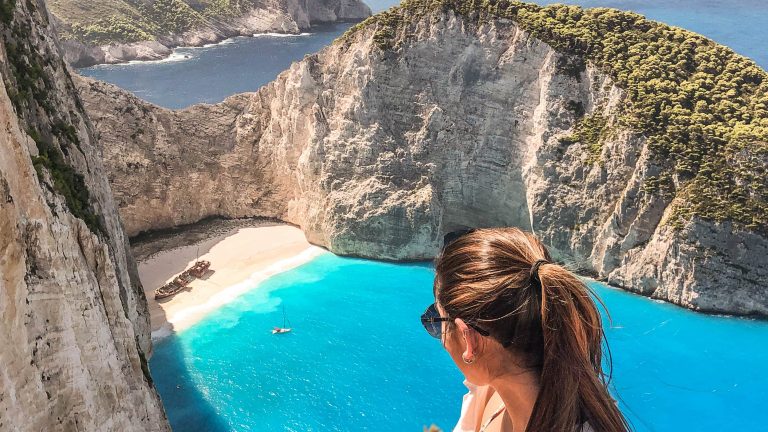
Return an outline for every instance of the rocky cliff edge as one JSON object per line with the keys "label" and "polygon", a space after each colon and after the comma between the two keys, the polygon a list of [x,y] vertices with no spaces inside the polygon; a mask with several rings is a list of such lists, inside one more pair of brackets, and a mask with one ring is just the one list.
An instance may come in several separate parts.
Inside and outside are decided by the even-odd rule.
{"label": "rocky cliff edge", "polygon": [[22,2],[0,1],[0,153],[0,342],[0,431],[170,431],[161,403],[152,385],[146,361],[151,349],[147,306],[91,126],[56,45],[43,2],[33,0]]}

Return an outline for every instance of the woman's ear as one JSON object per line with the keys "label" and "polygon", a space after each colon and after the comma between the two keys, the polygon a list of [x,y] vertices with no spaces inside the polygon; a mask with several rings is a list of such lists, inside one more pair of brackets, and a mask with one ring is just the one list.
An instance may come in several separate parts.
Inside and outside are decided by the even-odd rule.
{"label": "woman's ear", "polygon": [[462,357],[466,363],[473,363],[477,353],[478,345],[479,343],[478,336],[461,318],[455,318],[455,324],[461,335],[461,338],[464,344],[464,352],[462,353]]}

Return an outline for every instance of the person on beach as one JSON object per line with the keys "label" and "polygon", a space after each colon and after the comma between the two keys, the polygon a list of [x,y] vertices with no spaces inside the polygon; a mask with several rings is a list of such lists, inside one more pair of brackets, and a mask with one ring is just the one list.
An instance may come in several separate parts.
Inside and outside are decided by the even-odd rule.
{"label": "person on beach", "polygon": [[574,274],[554,262],[544,245],[533,235],[515,228],[489,228],[455,232],[446,236],[443,249],[435,262],[436,274],[433,286],[435,301],[422,316],[422,324],[432,336],[439,339],[465,377],[469,393],[465,395],[459,421],[453,431],[498,432],[625,432],[630,427],[607,390],[607,380],[601,365],[604,336],[600,315],[588,287]]}

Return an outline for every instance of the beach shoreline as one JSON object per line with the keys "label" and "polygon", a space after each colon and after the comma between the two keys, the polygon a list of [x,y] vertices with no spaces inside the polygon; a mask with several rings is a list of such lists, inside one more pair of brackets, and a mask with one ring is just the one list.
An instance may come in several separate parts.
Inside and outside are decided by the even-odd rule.
{"label": "beach shoreline", "polygon": [[[148,301],[153,341],[188,328],[202,319],[208,314],[258,286],[261,282],[279,273],[290,270],[308,262],[321,254],[328,253],[325,249],[310,244],[299,227],[263,220],[213,220],[173,233],[166,233],[153,238],[138,240],[132,248],[137,259],[139,274]],[[169,281],[188,268],[198,259],[211,262],[210,272],[204,277],[195,279],[184,289],[170,298],[155,301],[154,290]]]}

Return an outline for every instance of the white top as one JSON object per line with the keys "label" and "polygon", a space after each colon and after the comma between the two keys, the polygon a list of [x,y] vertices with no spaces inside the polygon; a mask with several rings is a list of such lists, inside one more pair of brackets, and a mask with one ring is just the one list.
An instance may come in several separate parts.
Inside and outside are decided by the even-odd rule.
{"label": "white top", "polygon": [[475,432],[475,428],[479,421],[482,417],[484,409],[490,394],[493,390],[488,386],[478,386],[464,380],[463,384],[467,387],[468,393],[464,395],[462,405],[460,417],[457,424],[452,432]]}
{"label": "white top", "polygon": [[[452,432],[475,432],[475,426],[479,423],[482,418],[486,404],[493,390],[490,386],[477,386],[464,379],[463,384],[468,388],[468,393],[464,395],[462,404],[460,417],[456,425]],[[580,432],[594,432],[593,428],[586,422]]]}

